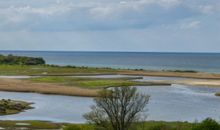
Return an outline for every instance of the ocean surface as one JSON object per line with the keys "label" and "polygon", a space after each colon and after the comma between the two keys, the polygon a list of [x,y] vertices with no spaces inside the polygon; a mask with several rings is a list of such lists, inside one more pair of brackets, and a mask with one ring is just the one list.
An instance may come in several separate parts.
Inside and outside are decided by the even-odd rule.
{"label": "ocean surface", "polygon": [[200,71],[205,72],[220,73],[220,53],[171,53],[137,52],[72,52],[50,51],[0,51],[0,53],[5,55],[9,54],[25,56],[42,57],[46,60],[47,64],[64,65],[82,66],[97,67],[105,67],[129,69],[135,69],[158,70],[189,70]]}

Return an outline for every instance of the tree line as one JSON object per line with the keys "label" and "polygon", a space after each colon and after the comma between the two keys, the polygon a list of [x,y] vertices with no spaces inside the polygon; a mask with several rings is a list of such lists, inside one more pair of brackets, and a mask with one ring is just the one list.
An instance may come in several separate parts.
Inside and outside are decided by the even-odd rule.
{"label": "tree line", "polygon": [[40,57],[35,58],[35,57],[20,56],[16,56],[9,54],[11,55],[0,55],[0,64],[9,65],[42,65],[46,63],[44,59]]}

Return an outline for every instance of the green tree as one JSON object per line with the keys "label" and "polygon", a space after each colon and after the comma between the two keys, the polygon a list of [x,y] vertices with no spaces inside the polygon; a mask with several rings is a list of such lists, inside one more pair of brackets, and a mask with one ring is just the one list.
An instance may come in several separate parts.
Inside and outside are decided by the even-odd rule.
{"label": "green tree", "polygon": [[96,125],[98,129],[102,129],[123,130],[127,130],[131,127],[133,123],[138,122],[138,121],[145,110],[146,106],[147,105],[149,100],[149,96],[144,94],[140,94],[135,87],[122,87],[120,88],[115,88],[110,92],[105,90],[100,93],[100,97],[96,98],[95,99],[95,103],[97,104],[91,107],[92,111],[89,113],[84,115],[84,116],[88,121],[88,122],[92,123]]}
{"label": "green tree", "polygon": [[193,128],[192,130],[220,130],[220,125],[214,120],[210,118],[208,118],[206,119],[199,124],[196,124]]}

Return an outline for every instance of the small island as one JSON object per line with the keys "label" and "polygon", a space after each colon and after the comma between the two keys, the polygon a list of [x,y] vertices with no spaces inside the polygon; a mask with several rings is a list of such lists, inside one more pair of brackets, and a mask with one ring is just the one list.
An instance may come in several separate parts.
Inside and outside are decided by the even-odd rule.
{"label": "small island", "polygon": [[1,99],[0,102],[0,116],[15,114],[22,112],[29,109],[30,109],[34,108],[32,107],[31,106],[32,103],[29,103],[22,101],[13,100],[7,99]]}

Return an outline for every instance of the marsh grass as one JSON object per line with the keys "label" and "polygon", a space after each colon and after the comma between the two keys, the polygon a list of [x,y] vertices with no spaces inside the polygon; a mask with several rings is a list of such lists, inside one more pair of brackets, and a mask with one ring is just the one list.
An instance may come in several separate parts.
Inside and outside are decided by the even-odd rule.
{"label": "marsh grass", "polygon": [[[0,127],[2,127],[10,130],[14,130],[15,128],[24,127],[25,127],[32,130],[35,129],[53,129],[51,130],[59,129],[61,128],[61,124],[48,122],[40,121],[0,121]],[[17,123],[21,123],[30,124],[25,126],[19,125],[18,127]]]}
{"label": "marsh grass", "polygon": [[[150,121],[135,123],[133,127],[130,129],[128,130],[215,130],[219,129],[219,127],[220,125],[214,120],[208,118],[203,121],[199,123],[179,122],[175,122],[155,121]],[[64,130],[97,130],[94,124],[80,124],[60,123],[56,123],[41,121],[0,121],[0,127],[6,128],[7,129],[12,130],[25,127],[32,130],[47,129],[56,130],[60,130],[61,128]],[[21,123],[30,124],[26,126],[18,126],[17,123]],[[213,129],[213,128],[217,128],[218,129]]]}
{"label": "marsh grass", "polygon": [[116,78],[84,78],[76,77],[58,76],[48,76],[44,77],[41,77],[28,79],[35,82],[46,83],[55,83],[63,85],[79,87],[88,88],[96,88],[94,89],[100,88],[117,87],[121,87],[126,86],[124,87],[131,86],[143,86],[147,84],[143,82],[132,81],[135,79],[139,79],[142,77],[134,77]]}
{"label": "marsh grass", "polygon": [[105,68],[85,67],[67,66],[47,65],[0,65],[0,75],[6,75],[4,76],[14,75],[12,76],[19,75],[42,76],[76,76],[83,75],[81,76],[92,75],[105,75],[114,74],[130,75],[151,76],[155,76],[176,77],[195,78],[206,79],[220,79],[220,74],[207,73],[191,71],[174,71],[163,71],[157,70],[159,71],[145,70],[139,70],[137,71],[129,69],[121,69]]}
{"label": "marsh grass", "polygon": [[[171,122],[155,121],[149,121],[141,123],[137,123],[130,129],[128,130],[192,130],[192,129],[195,124],[196,123],[181,122]],[[69,124],[64,127],[64,130],[97,130],[94,125],[88,124]],[[100,129],[103,130],[105,129]]]}
{"label": "marsh grass", "polygon": [[85,67],[75,67],[63,66],[45,65],[0,65],[0,75],[79,75],[86,74],[84,75],[95,74],[114,74],[118,71],[114,69],[105,68],[101,68]]}

